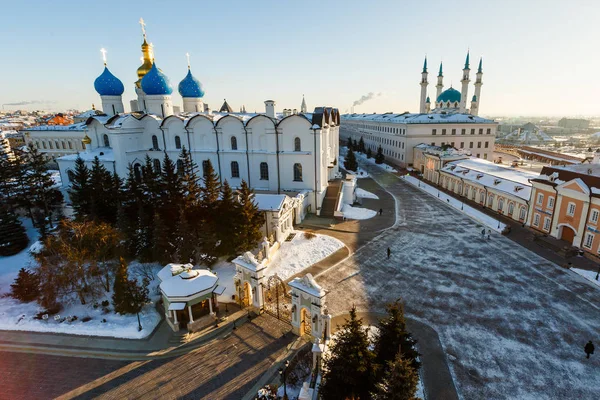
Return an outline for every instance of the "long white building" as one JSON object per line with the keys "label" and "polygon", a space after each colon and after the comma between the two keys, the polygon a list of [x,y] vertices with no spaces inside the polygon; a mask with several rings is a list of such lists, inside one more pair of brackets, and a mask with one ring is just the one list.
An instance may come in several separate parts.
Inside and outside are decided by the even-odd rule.
{"label": "long white building", "polygon": [[413,148],[417,145],[423,143],[434,146],[442,146],[449,145],[457,149],[463,149],[476,157],[488,160],[493,160],[494,143],[497,126],[495,121],[478,116],[482,81],[482,61],[480,60],[476,76],[475,90],[470,109],[466,107],[470,79],[469,54],[467,56],[461,82],[463,87],[460,92],[451,87],[443,91],[443,72],[441,63],[437,79],[435,108],[431,110],[431,101],[427,93],[428,79],[427,58],[423,67],[421,82],[420,113],[350,114],[342,115],[340,136],[345,140],[351,138],[358,141],[362,137],[366,144],[374,153],[380,145],[388,161],[404,167],[413,165]]}
{"label": "long white building", "polygon": [[276,113],[276,101],[266,100],[264,113],[233,113],[228,106],[217,113],[206,112],[202,99],[205,90],[188,67],[187,74],[178,87],[183,103],[183,113],[177,113],[177,107],[173,106],[172,87],[166,75],[157,67],[151,47],[147,42],[144,33],[144,41],[142,46],[143,64],[138,70],[139,79],[134,86],[139,100],[132,102],[135,112],[125,113],[122,98],[125,86],[106,68],[93,84],[101,97],[104,115],[94,115],[85,122],[84,151],[57,159],[63,184],[68,187],[75,161],[79,156],[90,165],[96,155],[107,168],[126,178],[130,164],[139,175],[146,156],[150,157],[156,169],[160,168],[165,154],[176,161],[184,145],[202,170],[209,160],[222,181],[227,180],[234,189],[244,180],[257,192],[272,193],[301,194],[303,215],[308,212],[319,213],[328,184],[338,173],[337,163],[340,117],[337,108],[318,107],[308,114],[304,100],[299,113],[290,112]]}

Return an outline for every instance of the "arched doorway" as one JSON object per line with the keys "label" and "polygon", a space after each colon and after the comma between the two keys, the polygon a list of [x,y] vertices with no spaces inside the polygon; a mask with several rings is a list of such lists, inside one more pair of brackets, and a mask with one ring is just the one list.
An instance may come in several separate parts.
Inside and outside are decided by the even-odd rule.
{"label": "arched doorway", "polygon": [[571,244],[573,244],[574,239],[575,235],[575,231],[570,227],[566,225],[561,225],[561,230],[560,239],[566,241]]}
{"label": "arched doorway", "polygon": [[250,282],[244,282],[243,288],[243,292],[242,303],[243,307],[247,307],[251,305],[252,303],[252,289],[249,283]]}
{"label": "arched doorway", "polygon": [[300,314],[300,336],[306,335],[310,335],[312,331],[311,326],[312,328],[312,325],[311,314],[309,310],[305,308],[302,308]]}

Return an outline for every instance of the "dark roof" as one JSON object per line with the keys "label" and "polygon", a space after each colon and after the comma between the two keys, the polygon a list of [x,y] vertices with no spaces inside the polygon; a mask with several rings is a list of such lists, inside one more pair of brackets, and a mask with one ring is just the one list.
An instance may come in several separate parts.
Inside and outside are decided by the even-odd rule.
{"label": "dark roof", "polygon": [[233,110],[229,105],[225,99],[224,102],[219,111],[220,112],[233,113]]}
{"label": "dark roof", "polygon": [[[553,173],[557,173],[560,180],[567,182],[578,178],[582,180],[589,188],[595,187],[600,189],[600,176],[586,174],[561,168],[556,168],[554,167],[544,166],[540,174],[548,176],[552,175]],[[549,181],[537,178],[532,180],[533,181],[540,182],[554,186],[557,184]]]}

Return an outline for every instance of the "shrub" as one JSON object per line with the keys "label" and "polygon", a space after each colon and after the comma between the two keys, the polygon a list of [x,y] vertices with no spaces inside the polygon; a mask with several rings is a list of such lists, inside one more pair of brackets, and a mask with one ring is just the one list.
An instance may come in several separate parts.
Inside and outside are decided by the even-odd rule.
{"label": "shrub", "polygon": [[310,240],[316,237],[316,234],[315,234],[311,232],[306,232],[305,231],[304,236],[307,240]]}
{"label": "shrub", "polygon": [[26,268],[21,268],[15,281],[11,286],[11,297],[19,300],[23,302],[29,302],[38,298],[40,294],[40,281],[39,276],[35,273],[25,269]]}
{"label": "shrub", "polygon": [[92,318],[88,316],[84,317],[80,320],[84,323],[90,321]]}

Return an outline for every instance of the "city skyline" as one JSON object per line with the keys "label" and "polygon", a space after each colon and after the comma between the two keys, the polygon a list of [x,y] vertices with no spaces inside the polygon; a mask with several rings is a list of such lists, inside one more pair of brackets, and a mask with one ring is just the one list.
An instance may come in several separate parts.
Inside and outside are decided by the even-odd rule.
{"label": "city skyline", "polygon": [[[11,49],[14,62],[4,64],[7,77],[0,99],[5,108],[65,110],[69,108],[90,109],[92,102],[99,108],[100,101],[93,88],[93,81],[103,71],[101,48],[106,49],[109,69],[125,84],[124,100],[128,111],[128,101],[135,98],[133,86],[140,61],[141,30],[138,20],[144,17],[149,40],[155,47],[156,62],[176,87],[187,71],[186,53],[190,54],[192,71],[206,89],[205,101],[214,109],[219,107],[225,98],[235,111],[244,105],[249,112],[264,112],[264,100],[274,98],[278,108],[299,108],[304,94],[310,109],[317,105],[333,104],[343,112],[350,111],[352,103],[373,92],[373,98],[354,108],[355,112],[418,112],[420,71],[426,54],[429,66],[429,97],[435,98],[435,78],[441,60],[444,65],[444,86],[458,88],[467,49],[471,52],[471,84],[468,93],[473,94],[474,64],[483,56],[483,84],[480,108],[482,115],[596,115],[600,105],[595,94],[600,87],[591,74],[600,67],[600,57],[589,51],[586,38],[594,37],[597,30],[592,19],[598,6],[577,2],[559,7],[547,7],[548,3],[532,2],[515,8],[516,2],[488,4],[485,10],[474,8],[464,1],[451,5],[435,1],[425,10],[385,1],[371,7],[335,2],[324,4],[282,4],[263,2],[250,5],[235,1],[229,11],[210,4],[199,7],[187,2],[175,8],[163,9],[148,1],[143,8],[121,3],[117,13],[111,5],[92,4],[81,9],[75,2],[68,2],[60,9],[44,3],[35,4],[40,12],[27,16],[25,27],[17,25],[18,18],[7,21],[0,29],[5,36],[19,32]],[[7,11],[16,17],[25,16],[29,8],[13,2]],[[181,105],[181,97],[174,92],[174,105]],[[18,107],[10,104],[23,102],[34,103]],[[110,23],[111,30],[102,29]]]}

